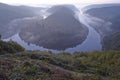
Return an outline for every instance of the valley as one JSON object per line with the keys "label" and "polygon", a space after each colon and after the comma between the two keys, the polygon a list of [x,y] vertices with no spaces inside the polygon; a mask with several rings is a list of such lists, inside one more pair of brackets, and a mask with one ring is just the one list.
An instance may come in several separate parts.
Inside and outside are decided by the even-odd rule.
{"label": "valley", "polygon": [[50,5],[44,6],[46,5],[28,6],[18,5],[16,6],[0,3],[0,80],[120,80],[120,4],[100,4],[88,5],[87,3],[82,5],[78,4],[74,5],[70,4],[56,5]]}
{"label": "valley", "polygon": [[[92,21],[88,19],[86,15],[82,14],[81,13],[81,8],[80,11],[75,6],[69,5],[64,5],[62,6],[54,6],[47,10],[47,12],[43,11],[46,13],[44,14],[49,14],[48,17],[44,18],[42,15],[31,17],[27,17],[23,18],[15,19],[8,24],[8,30],[5,35],[6,37],[8,36],[9,38],[3,39],[7,41],[11,39],[17,42],[29,50],[50,50],[56,52],[63,50],[67,52],[84,51],[90,51],[97,50],[101,50],[101,46],[99,34],[93,29],[90,26],[85,20],[86,18],[88,22],[89,21]],[[77,14],[77,19],[73,16],[76,14]],[[69,27],[64,27],[67,25]],[[64,19],[66,16],[66,20]],[[72,6],[72,9],[68,9],[71,8]],[[4,38],[4,35],[2,35],[3,37]],[[15,35],[19,34],[18,35],[18,36]],[[32,46],[29,45],[31,44]],[[33,47],[34,44],[34,49]],[[73,25],[74,23],[74,27]],[[76,27],[75,25],[76,23]],[[11,37],[9,37],[10,35]],[[91,46],[92,44],[92,48]]]}

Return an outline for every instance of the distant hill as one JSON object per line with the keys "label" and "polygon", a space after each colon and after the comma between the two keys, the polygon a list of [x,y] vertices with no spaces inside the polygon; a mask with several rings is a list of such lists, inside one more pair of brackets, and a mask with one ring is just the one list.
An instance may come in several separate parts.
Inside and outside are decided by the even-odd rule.
{"label": "distant hill", "polygon": [[[102,4],[104,5],[100,4],[102,5],[90,5],[93,7],[91,8],[86,11],[85,12],[85,13],[89,13],[91,15],[95,17],[101,18],[105,20],[111,20],[113,18],[120,16],[120,4]],[[88,5],[88,7],[89,7],[89,6]]]}
{"label": "distant hill", "polygon": [[66,7],[74,12],[72,13],[75,13],[75,11],[80,11],[73,5],[69,5],[65,4],[67,5],[59,5],[53,6],[47,10],[47,12],[52,13],[53,13],[60,9],[64,7]]}
{"label": "distant hill", "polygon": [[86,6],[83,8],[84,12],[90,10],[91,9],[93,9],[96,8],[94,9],[98,8],[107,7],[116,6],[120,6],[120,4],[118,3],[113,3],[115,4],[111,3],[112,4],[108,3],[110,4],[94,4]]}
{"label": "distant hill", "polygon": [[43,9],[39,7],[35,8],[36,7],[21,6],[14,6],[1,3],[0,4],[0,26],[1,30],[0,28],[0,34],[4,37],[6,33],[6,30],[8,30],[8,28],[7,24],[11,22],[12,20],[26,17],[32,17],[39,14],[36,13],[41,11],[39,10]]}
{"label": "distant hill", "polygon": [[[104,36],[102,41],[103,43],[103,50],[120,50],[120,34],[119,36],[120,32],[120,4],[102,4],[104,5],[100,4],[102,5],[93,5],[93,8],[87,10],[84,12],[94,17],[96,17],[103,20],[105,22],[103,23],[102,24],[98,26],[94,26],[94,27],[99,33],[103,33]],[[107,23],[111,24],[109,26],[105,26],[106,22]],[[111,31],[108,31],[109,30]],[[109,33],[106,33],[107,32]]]}

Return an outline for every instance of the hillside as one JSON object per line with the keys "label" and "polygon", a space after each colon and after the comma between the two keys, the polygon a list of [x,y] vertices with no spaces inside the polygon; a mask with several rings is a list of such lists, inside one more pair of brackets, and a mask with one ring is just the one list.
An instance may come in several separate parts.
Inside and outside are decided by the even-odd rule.
{"label": "hillside", "polygon": [[60,9],[64,7],[65,7],[72,10],[74,15],[75,10],[76,11],[80,11],[73,5],[67,4],[65,5],[56,5],[51,7],[46,11],[49,13],[54,13]]}
{"label": "hillside", "polygon": [[91,26],[97,30],[97,31],[101,36],[102,43],[103,47],[103,50],[120,50],[120,34],[119,36],[120,32],[120,11],[119,13],[120,9],[120,5],[116,4],[112,4],[106,5],[108,4],[104,5],[106,4],[102,5],[103,4],[97,6],[96,4],[94,7],[94,4],[92,8],[85,11],[85,13],[97,18],[103,20],[97,24],[94,24],[98,26]]}
{"label": "hillside", "polygon": [[[88,30],[86,26],[82,24],[79,20],[76,19],[74,15],[75,13],[76,12],[71,9],[67,7],[63,6],[60,7],[56,7],[55,10],[56,10],[55,13],[53,8],[52,11],[53,9],[53,13],[46,18],[45,19],[41,19],[41,20],[36,18],[36,22],[35,19],[32,23],[30,20],[30,23],[25,24],[25,26],[20,32],[20,37],[25,41],[29,43],[35,44],[39,46],[43,46],[44,48],[58,50],[65,50],[65,49],[77,46],[77,45],[82,43],[86,38],[88,34]],[[50,9],[51,11],[51,8]]]}
{"label": "hillside", "polygon": [[[107,4],[109,3],[105,4],[106,3],[102,4],[94,4],[86,6],[83,8],[84,12],[87,12],[85,11],[90,12],[88,11],[93,12],[91,10],[95,11],[93,10],[95,9],[102,9],[103,8],[114,7],[112,6],[116,7],[120,6],[120,4],[118,3],[111,3]],[[96,11],[95,13],[97,13]],[[110,14],[111,14],[111,13],[110,12]]]}
{"label": "hillside", "polygon": [[55,54],[49,51],[24,51],[26,52],[21,52],[16,54],[12,54],[0,55],[0,79],[5,80],[12,80],[16,79],[25,80],[63,80],[119,80],[120,78],[120,56],[120,52],[114,51],[101,52],[97,51],[93,52],[84,52],[86,53],[80,52],[76,52],[73,54],[65,53]]}
{"label": "hillside", "polygon": [[11,53],[15,53],[25,51],[25,48],[24,48],[16,42],[12,41],[12,40],[7,42],[0,40],[0,55],[3,54]]}
{"label": "hillside", "polygon": [[71,54],[69,53],[62,52],[57,54],[50,51],[28,51],[26,50],[21,46],[15,42],[11,41],[5,42],[1,40],[0,41],[0,79],[3,80],[26,80],[119,80],[120,78],[120,51],[103,51],[85,52],[75,52]]}
{"label": "hillside", "polygon": [[[7,38],[13,35],[14,31],[13,30],[12,34],[7,31],[11,31],[9,29],[11,28],[9,24],[9,22],[10,24],[13,20],[22,18],[27,17],[32,17],[38,15],[38,11],[39,13],[41,9],[44,9],[39,7],[34,8],[36,7],[21,6],[14,6],[1,3],[0,4],[0,26],[1,30],[0,28],[0,34],[1,34],[3,38]],[[17,30],[17,28],[12,28],[15,29]]]}
{"label": "hillside", "polygon": [[103,49],[108,50],[118,50],[119,52],[120,48],[120,30],[118,31],[114,31],[109,35],[104,38],[103,48],[104,47]]}
{"label": "hillside", "polygon": [[[88,13],[93,16],[96,17],[103,19],[107,21],[109,21],[116,17],[120,16],[120,11],[119,13],[120,7],[120,3],[119,5],[117,4],[113,4],[115,5],[111,4],[107,5],[107,3],[105,7],[105,4],[102,4],[101,3],[101,7],[96,7],[99,6],[100,6],[100,5],[96,5],[96,6],[92,5],[90,6],[95,6],[91,8],[84,12],[87,13]],[[89,7],[89,6],[88,5],[88,7]]]}
{"label": "hillside", "polygon": [[1,16],[0,22],[3,22],[1,23],[0,24],[1,25],[3,25],[11,21],[12,20],[19,18],[30,17],[35,16],[37,12],[38,12],[42,9],[44,9],[40,7],[36,7],[22,6],[15,6],[6,4],[0,3],[0,15],[1,13],[0,18]]}

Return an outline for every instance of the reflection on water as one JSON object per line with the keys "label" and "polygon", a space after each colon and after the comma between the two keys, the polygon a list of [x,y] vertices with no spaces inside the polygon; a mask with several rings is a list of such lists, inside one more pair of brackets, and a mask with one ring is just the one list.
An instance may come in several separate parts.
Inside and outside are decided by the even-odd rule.
{"label": "reflection on water", "polygon": [[[15,35],[7,39],[4,39],[4,41],[7,41],[12,40],[18,43],[22,46],[28,50],[49,50],[51,49],[42,48],[44,47],[36,46],[37,45],[27,43],[19,37],[19,34],[15,34]],[[51,51],[55,52],[59,52],[56,50],[51,50]]]}

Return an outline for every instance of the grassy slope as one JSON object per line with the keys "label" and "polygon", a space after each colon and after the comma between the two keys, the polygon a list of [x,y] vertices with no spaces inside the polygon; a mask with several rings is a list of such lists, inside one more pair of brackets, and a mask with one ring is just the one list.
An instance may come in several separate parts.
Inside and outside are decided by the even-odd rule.
{"label": "grassy slope", "polygon": [[48,51],[24,51],[26,52],[22,52],[15,54],[9,54],[1,55],[0,58],[0,78],[5,78],[9,80],[31,80],[120,80],[120,52],[118,51],[108,51],[104,52],[100,51],[88,52],[82,53],[84,52],[76,52],[73,54],[66,53],[56,54],[53,53]]}

